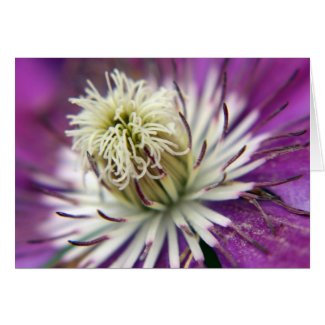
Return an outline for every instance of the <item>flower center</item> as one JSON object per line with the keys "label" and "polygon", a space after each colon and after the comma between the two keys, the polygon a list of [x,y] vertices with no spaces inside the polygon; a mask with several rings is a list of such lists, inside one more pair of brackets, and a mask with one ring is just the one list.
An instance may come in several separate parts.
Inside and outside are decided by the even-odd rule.
{"label": "flower center", "polygon": [[[189,151],[187,138],[183,123],[178,112],[178,107],[176,99],[177,92],[163,88],[156,90],[149,86],[144,80],[136,81],[129,79],[124,74],[115,69],[110,77],[106,74],[107,83],[109,91],[106,97],[102,97],[92,83],[88,81],[90,88],[85,89],[87,96],[69,100],[83,109],[76,115],[69,115],[70,124],[77,127],[72,130],[66,131],[67,135],[73,137],[73,149],[79,152],[82,158],[85,172],[92,168],[97,174],[100,180],[106,184],[114,194],[128,202],[139,203],[150,206],[152,201],[162,204],[167,204],[176,199],[176,193],[181,192],[186,181],[188,156]],[[113,82],[112,88],[111,78]]]}

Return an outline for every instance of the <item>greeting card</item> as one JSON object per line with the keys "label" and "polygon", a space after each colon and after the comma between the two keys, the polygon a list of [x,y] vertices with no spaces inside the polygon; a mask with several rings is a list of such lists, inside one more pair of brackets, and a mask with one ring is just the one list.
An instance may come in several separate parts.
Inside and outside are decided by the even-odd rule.
{"label": "greeting card", "polygon": [[[310,59],[266,58],[198,59],[194,58],[78,59],[16,59],[16,268],[301,268],[309,268],[310,255],[309,218],[310,202],[310,136],[317,138],[316,115],[312,110],[312,131],[310,127]],[[314,169],[322,169],[321,160],[315,160]],[[315,156],[319,156],[317,143],[312,140]]]}

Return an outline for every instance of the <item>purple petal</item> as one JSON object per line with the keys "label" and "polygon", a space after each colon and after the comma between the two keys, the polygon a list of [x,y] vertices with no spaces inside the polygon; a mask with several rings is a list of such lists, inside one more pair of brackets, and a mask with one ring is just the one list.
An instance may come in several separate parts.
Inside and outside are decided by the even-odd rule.
{"label": "purple petal", "polygon": [[[240,229],[266,248],[268,253],[263,252],[258,249],[249,243],[233,231],[228,229],[222,229],[223,237],[219,239],[224,246],[232,255],[240,267],[249,268],[308,268],[310,263],[309,252],[310,247],[309,226],[309,219],[305,217],[294,215],[281,208],[269,203],[262,204],[265,211],[271,218],[277,232],[273,235],[258,212],[250,203],[243,201],[234,201],[231,202],[213,205],[214,209],[230,218]],[[227,260],[220,254],[218,255],[224,267],[230,266]]]}

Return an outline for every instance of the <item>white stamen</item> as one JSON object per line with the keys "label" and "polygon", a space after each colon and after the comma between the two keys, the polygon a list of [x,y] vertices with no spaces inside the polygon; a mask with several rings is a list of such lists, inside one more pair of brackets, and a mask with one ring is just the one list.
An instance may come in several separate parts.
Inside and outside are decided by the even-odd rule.
{"label": "white stamen", "polygon": [[[180,150],[182,126],[176,113],[174,103],[176,92],[162,88],[155,92],[142,80],[135,82],[124,75],[115,69],[111,76],[116,88],[112,89],[108,75],[106,77],[109,90],[107,97],[102,97],[92,83],[88,81],[89,88],[86,89],[87,97],[73,98],[69,100],[84,109],[77,115],[69,115],[70,125],[78,125],[78,129],[66,131],[67,135],[73,137],[74,141],[73,149],[82,154],[84,169],[88,170],[87,152],[105,161],[105,165],[101,173],[101,178],[108,178],[109,182],[121,190],[125,189],[131,179],[140,179],[146,175],[147,170],[160,164],[161,156],[165,151],[175,156],[188,153],[188,149]],[[150,151],[154,161],[142,158],[145,148]],[[156,179],[161,177],[148,172],[148,176],[152,175]],[[166,140],[165,136],[173,140]]]}
{"label": "white stamen", "polygon": [[113,268],[132,268],[135,262],[136,262],[140,255],[142,250],[145,243],[144,242],[145,235],[148,230],[150,222],[149,223],[149,219],[145,224],[142,225],[139,231],[136,235],[135,237],[126,249],[119,257],[110,267]]}
{"label": "white stamen", "polygon": [[192,225],[195,224],[204,229],[208,229],[213,227],[213,223],[212,223],[208,220],[205,218],[194,209],[193,209],[192,205],[186,206],[188,205],[182,205],[181,209],[180,207],[182,213],[186,218]]}
{"label": "white stamen", "polygon": [[219,186],[202,194],[201,197],[202,199],[210,201],[210,200],[215,201],[221,201],[226,200],[237,199],[243,191],[244,192],[250,190],[254,187],[254,183],[250,182],[252,183],[235,182],[235,183],[229,185],[225,185]]}
{"label": "white stamen", "polygon": [[197,204],[190,205],[194,208],[203,216],[214,223],[224,227],[227,227],[231,222],[232,221],[228,218],[210,209],[203,206],[204,205],[199,204],[195,203]]}
{"label": "white stamen", "polygon": [[179,248],[178,244],[177,235],[177,231],[174,223],[172,219],[168,218],[167,222],[168,222],[167,226],[168,238],[168,248],[170,267],[173,268],[179,268],[180,266]]}
{"label": "white stamen", "polygon": [[127,223],[121,228],[111,232],[107,234],[112,237],[106,241],[96,247],[96,248],[89,257],[89,263],[87,267],[96,267],[112,256],[116,250],[124,244],[134,233],[140,225],[139,223]]}
{"label": "white stamen", "polygon": [[232,180],[240,177],[248,173],[264,164],[266,160],[262,158],[255,161],[246,165],[242,166],[239,168],[233,170],[229,173],[227,174],[227,178],[228,180]]}
{"label": "white stamen", "polygon": [[143,265],[144,268],[152,268],[155,264],[162,247],[166,234],[166,223],[162,222],[150,249],[145,261]]}

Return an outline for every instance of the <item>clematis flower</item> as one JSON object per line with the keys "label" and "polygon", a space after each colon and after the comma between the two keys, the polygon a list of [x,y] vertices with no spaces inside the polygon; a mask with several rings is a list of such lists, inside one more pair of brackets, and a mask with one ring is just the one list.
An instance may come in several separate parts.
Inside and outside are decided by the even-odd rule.
{"label": "clematis flower", "polygon": [[[16,60],[16,80],[24,85],[16,88],[16,148],[17,166],[16,233],[17,267],[111,267],[120,268],[143,267],[309,267],[309,59],[176,59],[68,60]],[[41,90],[37,85],[38,80],[44,80]]]}

